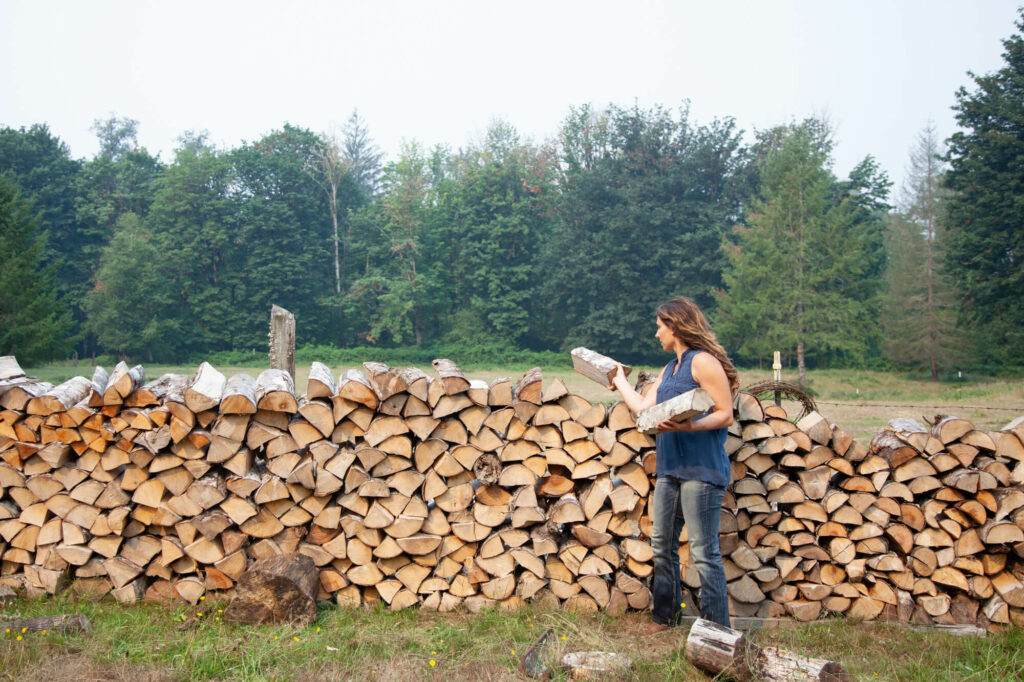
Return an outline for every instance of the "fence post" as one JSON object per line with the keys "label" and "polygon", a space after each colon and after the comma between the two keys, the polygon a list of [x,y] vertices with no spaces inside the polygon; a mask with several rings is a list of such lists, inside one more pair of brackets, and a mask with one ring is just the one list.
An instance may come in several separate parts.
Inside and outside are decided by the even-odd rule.
{"label": "fence post", "polygon": [[273,304],[270,319],[269,345],[270,367],[287,371],[295,381],[295,320],[294,315],[285,309]]}

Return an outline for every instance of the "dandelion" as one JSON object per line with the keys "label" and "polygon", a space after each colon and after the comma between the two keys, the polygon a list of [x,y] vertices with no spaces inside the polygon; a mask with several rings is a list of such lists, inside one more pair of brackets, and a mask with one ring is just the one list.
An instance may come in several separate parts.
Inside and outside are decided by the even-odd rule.
{"label": "dandelion", "polygon": [[432,651],[431,653],[432,655],[436,655],[437,653],[437,651]]}
{"label": "dandelion", "polygon": [[512,649],[511,652],[512,655],[515,655],[516,654],[516,650],[514,649]]}
{"label": "dandelion", "polygon": [[197,613],[197,617],[203,617],[203,613],[202,612],[198,612],[200,613]]}
{"label": "dandelion", "polygon": [[216,622],[217,621],[220,621],[220,617],[218,616],[219,617],[215,617]]}
{"label": "dandelion", "polygon": [[298,642],[299,640],[299,639],[296,635],[294,638],[293,636],[293,641]]}
{"label": "dandelion", "polygon": [[205,600],[205,596],[201,596],[199,599],[201,600],[199,601],[203,601]]}
{"label": "dandelion", "polygon": [[431,667],[435,667],[436,665],[436,660],[432,659],[428,662]]}
{"label": "dandelion", "polygon": [[566,636],[564,635],[562,635],[561,638],[562,641],[566,641]]}
{"label": "dandelion", "polygon": [[217,613],[222,613],[223,611],[223,609],[218,609]]}
{"label": "dandelion", "polygon": [[274,638],[275,642],[276,641],[280,638],[279,637],[275,635]]}
{"label": "dandelion", "polygon": [[317,632],[320,632],[322,628],[318,627],[316,629]]}
{"label": "dandelion", "polygon": [[22,639],[22,636],[20,635],[18,635],[16,639],[19,641],[23,640]]}
{"label": "dandelion", "polygon": [[28,628],[23,627],[21,630],[22,635],[23,634],[26,633],[27,629]]}
{"label": "dandelion", "polygon": [[47,633],[47,629],[46,631],[45,629],[41,631],[41,634],[45,635]]}

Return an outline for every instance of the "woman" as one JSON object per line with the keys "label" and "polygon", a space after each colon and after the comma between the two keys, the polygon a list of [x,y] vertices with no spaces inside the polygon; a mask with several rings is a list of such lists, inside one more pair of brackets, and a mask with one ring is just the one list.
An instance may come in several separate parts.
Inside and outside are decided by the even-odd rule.
{"label": "woman", "polygon": [[725,575],[719,545],[719,516],[725,490],[730,481],[730,465],[724,447],[728,427],[733,421],[732,393],[738,386],[738,374],[699,308],[689,299],[679,297],[664,304],[657,309],[655,336],[665,350],[675,354],[645,398],[630,386],[620,365],[610,388],[618,390],[627,406],[635,413],[699,386],[709,394],[715,405],[705,413],[681,422],[668,420],[658,425],[656,481],[651,511],[654,523],[652,546],[654,553],[652,580],[652,622],[644,634],[654,634],[678,623],[681,612],[681,595],[678,542],[684,522],[688,531],[690,562],[697,569],[701,584],[699,595],[701,617],[726,626],[730,625]]}

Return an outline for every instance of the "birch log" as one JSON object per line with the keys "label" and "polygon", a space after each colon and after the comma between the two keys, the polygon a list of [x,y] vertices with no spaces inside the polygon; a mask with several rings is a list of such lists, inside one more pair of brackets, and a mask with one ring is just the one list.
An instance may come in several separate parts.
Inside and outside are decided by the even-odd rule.
{"label": "birch log", "polygon": [[[578,347],[571,351],[574,370],[592,380],[606,387],[611,385],[614,376],[616,372],[616,361],[608,357],[584,347]],[[626,376],[632,371],[631,367],[623,365],[623,369]]]}
{"label": "birch log", "polygon": [[642,434],[649,435],[658,432],[657,425],[664,421],[670,420],[680,422],[705,412],[715,404],[709,394],[703,388],[696,388],[641,411],[637,418],[636,427]]}

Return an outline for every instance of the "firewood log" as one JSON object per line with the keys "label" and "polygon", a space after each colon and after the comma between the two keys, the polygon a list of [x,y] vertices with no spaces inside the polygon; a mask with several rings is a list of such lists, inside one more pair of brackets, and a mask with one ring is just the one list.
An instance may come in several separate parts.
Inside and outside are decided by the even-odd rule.
{"label": "firewood log", "polygon": [[432,363],[445,394],[450,396],[466,392],[470,387],[470,383],[456,364],[452,361],[448,359],[434,359]]}
{"label": "firewood log", "polygon": [[[574,370],[603,386],[607,387],[611,385],[616,372],[616,361],[608,357],[584,347],[577,347],[570,352],[573,363]],[[631,372],[632,368],[624,364],[623,369],[626,376]]]}
{"label": "firewood log", "polygon": [[338,382],[338,397],[360,404],[371,410],[376,410],[380,399],[370,381],[364,373],[356,369],[348,369],[340,376]]}
{"label": "firewood log", "polygon": [[405,391],[408,387],[407,382],[400,376],[396,370],[382,363],[372,362],[364,362],[363,367],[376,394],[381,401],[385,400],[398,393]]}
{"label": "firewood log", "polygon": [[329,399],[333,397],[336,393],[336,385],[332,374],[329,368],[322,363],[315,361],[311,363],[309,374],[306,395],[308,399],[324,398]]}
{"label": "firewood log", "polygon": [[267,369],[260,373],[256,380],[256,396],[258,409],[267,411],[294,414],[298,409],[298,404],[295,396],[293,379],[287,371],[279,369]]}
{"label": "firewood log", "polygon": [[664,421],[682,421],[703,413],[713,406],[713,401],[703,389],[697,388],[674,397],[644,410],[637,416],[636,425],[637,430],[644,434],[658,433],[657,425]]}
{"label": "firewood log", "polygon": [[32,415],[48,415],[58,412],[66,411],[87,397],[91,390],[91,381],[82,376],[76,376],[38,396],[34,397],[29,400],[25,409],[26,413]]}
{"label": "firewood log", "polygon": [[542,402],[542,373],[540,367],[534,367],[527,371],[519,380],[516,384],[514,392],[515,401],[528,403],[534,405],[540,405]]}

